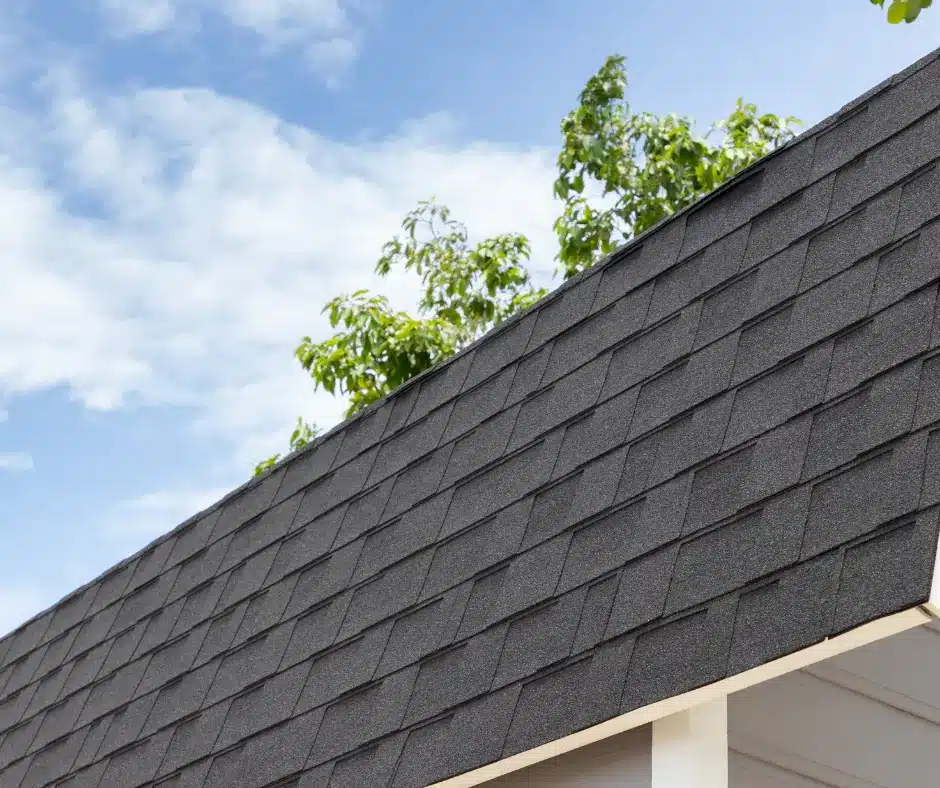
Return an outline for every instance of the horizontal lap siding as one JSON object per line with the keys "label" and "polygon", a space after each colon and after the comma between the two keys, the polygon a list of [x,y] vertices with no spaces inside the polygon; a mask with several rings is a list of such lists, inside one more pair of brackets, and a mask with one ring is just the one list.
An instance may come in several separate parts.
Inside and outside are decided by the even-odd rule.
{"label": "horizontal lap siding", "polygon": [[940,636],[934,625],[911,630],[728,697],[730,763],[729,788],[811,788],[831,785],[918,788],[936,783],[936,750],[940,742],[940,680],[936,668],[940,655]]}
{"label": "horizontal lap siding", "polygon": [[487,784],[488,788],[608,788],[613,785],[622,788],[648,788],[652,785],[651,762],[651,726],[647,725],[609,738],[499,778]]}

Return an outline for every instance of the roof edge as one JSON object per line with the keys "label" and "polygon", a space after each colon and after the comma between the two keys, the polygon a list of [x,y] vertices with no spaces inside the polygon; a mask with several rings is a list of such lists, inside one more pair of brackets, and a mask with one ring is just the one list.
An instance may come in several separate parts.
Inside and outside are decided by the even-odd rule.
{"label": "roof edge", "polygon": [[433,784],[428,788],[470,788],[608,738],[729,695],[733,693],[809,666],[838,655],[931,622],[940,616],[925,605],[917,606],[880,618],[765,664],[685,693],[640,708],[556,740]]}

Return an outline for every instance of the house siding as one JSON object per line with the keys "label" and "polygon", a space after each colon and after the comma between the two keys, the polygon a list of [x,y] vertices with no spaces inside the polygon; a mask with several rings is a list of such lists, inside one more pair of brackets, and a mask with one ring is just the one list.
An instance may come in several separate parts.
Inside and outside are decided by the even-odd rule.
{"label": "house siding", "polygon": [[647,725],[609,738],[496,779],[486,783],[487,788],[612,788],[652,788],[651,753],[651,725]]}
{"label": "house siding", "polygon": [[729,697],[729,788],[814,788],[818,786],[921,788],[937,783],[936,753],[940,745],[940,631],[933,625],[920,627],[741,692]]}

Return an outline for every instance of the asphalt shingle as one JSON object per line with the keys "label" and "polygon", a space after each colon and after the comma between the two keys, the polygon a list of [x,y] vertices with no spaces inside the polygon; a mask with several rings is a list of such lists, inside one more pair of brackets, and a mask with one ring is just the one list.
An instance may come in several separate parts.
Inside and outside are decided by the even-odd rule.
{"label": "asphalt shingle", "polygon": [[519,359],[524,352],[538,315],[532,311],[521,319],[497,328],[487,336],[487,341],[477,346],[472,365],[464,385],[465,390],[475,386]]}
{"label": "asphalt shingle", "polygon": [[561,666],[530,680],[522,686],[513,719],[503,747],[503,758],[576,731],[584,724],[585,711],[584,696],[589,695],[588,684],[590,657],[583,657],[574,663]]}
{"label": "asphalt shingle", "polygon": [[409,416],[408,422],[412,423],[418,421],[435,409],[450,402],[460,393],[473,362],[475,350],[462,354],[451,362],[428,374],[422,378],[416,403]]}
{"label": "asphalt shingle", "polygon": [[[556,380],[580,366],[588,360],[642,328],[653,288],[649,285],[616,298],[584,320],[570,327],[553,341],[543,380],[547,384]],[[599,278],[603,287],[605,277],[612,268],[607,268]]]}

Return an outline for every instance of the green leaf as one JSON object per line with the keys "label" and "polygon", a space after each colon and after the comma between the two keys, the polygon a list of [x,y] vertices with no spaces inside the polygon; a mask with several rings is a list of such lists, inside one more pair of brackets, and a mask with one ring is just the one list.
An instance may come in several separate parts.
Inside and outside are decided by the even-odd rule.
{"label": "green leaf", "polygon": [[889,6],[887,14],[887,21],[891,24],[898,24],[904,20],[908,11],[908,2],[905,0],[893,0],[891,6]]}
{"label": "green leaf", "polygon": [[276,454],[271,457],[258,463],[255,467],[253,473],[256,476],[264,473],[273,467],[280,460],[280,454]]}

